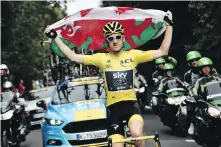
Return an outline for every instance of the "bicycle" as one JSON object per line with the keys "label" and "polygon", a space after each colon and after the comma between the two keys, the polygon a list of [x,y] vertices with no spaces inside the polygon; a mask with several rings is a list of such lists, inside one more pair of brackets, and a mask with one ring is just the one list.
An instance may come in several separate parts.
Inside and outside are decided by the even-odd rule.
{"label": "bicycle", "polygon": [[125,139],[120,139],[113,142],[112,143],[112,139],[110,137],[108,140],[108,147],[112,147],[112,144],[115,143],[124,143],[124,147],[138,147],[135,143],[140,141],[143,140],[154,140],[155,142],[155,147],[161,147],[160,141],[159,139],[159,135],[156,131],[155,134],[156,135],[150,136],[145,136],[134,138],[130,137],[130,135],[128,135],[129,129],[126,124],[126,121],[123,121],[124,125],[124,133],[125,131],[124,135]]}

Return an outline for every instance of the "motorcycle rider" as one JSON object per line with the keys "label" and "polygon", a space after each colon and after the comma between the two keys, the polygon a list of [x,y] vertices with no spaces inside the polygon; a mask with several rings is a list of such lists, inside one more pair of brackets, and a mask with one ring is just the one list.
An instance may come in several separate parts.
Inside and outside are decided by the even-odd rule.
{"label": "motorcycle rider", "polygon": [[186,91],[186,87],[184,83],[178,78],[174,76],[174,65],[170,63],[166,63],[163,68],[164,73],[165,77],[162,79],[158,88],[158,92],[159,91],[162,93],[164,93],[170,96],[173,96],[181,93],[185,93]]}
{"label": "motorcycle rider", "polygon": [[142,102],[144,102],[145,108],[149,108],[148,105],[147,95],[147,91],[148,85],[144,77],[140,74],[139,73],[137,69],[134,70],[135,74],[135,82],[134,80],[135,84],[134,82],[136,88],[138,88],[138,89],[144,86],[145,87],[145,91],[142,97]]}
{"label": "motorcycle rider", "polygon": [[161,57],[155,60],[155,66],[157,70],[152,74],[152,78],[154,82],[154,86],[155,86],[159,85],[160,81],[163,77],[164,73],[163,72],[163,67],[166,62],[166,60],[162,57]]}
{"label": "motorcycle rider", "polygon": [[[24,118],[20,120],[24,122],[22,122],[25,126],[24,130],[26,131],[23,133],[27,134],[31,131],[29,130],[31,125],[30,123],[29,112],[25,112],[25,107],[27,107],[27,103],[22,99],[20,99],[17,97],[18,95],[13,85],[10,81],[6,81],[3,85],[2,90],[4,92],[12,92],[14,96],[13,100],[13,104],[14,103],[17,105],[22,106],[18,109],[21,111],[21,114],[24,114]],[[15,144],[16,144],[17,128],[15,124],[13,124],[11,130],[12,128],[12,145]]]}
{"label": "motorcycle rider", "polygon": [[2,64],[0,65],[1,73],[1,88],[4,82],[9,80],[9,70],[7,66],[8,65]]}
{"label": "motorcycle rider", "polygon": [[[99,53],[91,55],[80,55],[76,54],[67,47],[60,39],[54,29],[46,28],[45,32],[47,36],[55,40],[57,44],[66,57],[73,61],[87,65],[93,65],[99,67],[102,71],[105,82],[107,98],[106,100],[106,104],[109,114],[109,120],[108,135],[113,141],[124,138],[124,127],[123,120],[127,121],[132,137],[138,137],[143,136],[143,132],[144,124],[143,120],[136,102],[136,97],[134,89],[134,75],[133,77],[134,68],[139,64],[145,62],[152,61],[152,60],[168,54],[169,49],[172,39],[172,32],[173,28],[172,15],[169,11],[165,17],[166,30],[165,37],[160,47],[158,50],[144,51],[135,50],[123,51],[124,33],[124,27],[119,22],[115,21],[109,22],[105,25],[103,29],[103,33],[105,37],[105,40],[110,50],[110,53]],[[113,147],[123,147],[123,143],[113,143]],[[136,143],[140,147],[144,147],[144,140]]]}
{"label": "motorcycle rider", "polygon": [[[210,102],[214,100],[214,98],[218,98],[217,97],[211,98],[205,97],[207,91],[207,87],[209,84],[217,82],[217,83],[221,84],[221,76],[217,73],[212,72],[213,67],[213,63],[211,59],[207,57],[202,57],[197,63],[197,67],[198,67],[201,78],[198,79],[195,84],[193,89],[192,90],[193,95],[192,96],[196,98],[203,98],[205,101]],[[188,130],[188,133],[191,135],[195,134],[194,133],[194,114],[195,108],[193,108],[189,110],[188,115],[190,115],[189,117],[193,118],[191,120],[190,126]],[[220,117],[220,115],[217,116]]]}
{"label": "motorcycle rider", "polygon": [[154,82],[154,85],[157,86],[159,85],[160,81],[164,76],[163,67],[166,63],[172,63],[174,66],[175,68],[177,64],[177,60],[175,58],[168,56],[165,57],[161,57],[155,60],[155,66],[157,70],[152,74],[152,78]]}
{"label": "motorcycle rider", "polygon": [[[155,60],[155,66],[157,70],[152,74],[152,78],[154,82],[154,90],[152,91],[156,91],[160,83],[160,82],[164,77],[164,73],[163,68],[166,63],[172,63],[175,68],[177,64],[177,60],[175,58],[168,56],[164,56],[166,57],[161,57]],[[159,112],[157,106],[158,108],[158,98],[154,96],[152,96],[151,103],[152,109],[155,114],[158,114]]]}
{"label": "motorcycle rider", "polygon": [[[197,69],[197,64],[198,60],[202,57],[200,53],[197,51],[191,51],[186,55],[186,59],[190,68],[190,70],[185,73],[184,76],[184,83],[189,86],[190,86],[194,85],[197,80],[198,79],[200,78],[200,74],[198,68]],[[212,72],[217,73],[215,69],[213,67]]]}

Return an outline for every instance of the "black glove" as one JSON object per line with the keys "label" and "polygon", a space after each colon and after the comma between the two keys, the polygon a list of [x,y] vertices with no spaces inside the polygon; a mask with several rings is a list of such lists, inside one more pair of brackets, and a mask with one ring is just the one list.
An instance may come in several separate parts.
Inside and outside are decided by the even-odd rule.
{"label": "black glove", "polygon": [[54,28],[53,30],[52,28],[52,31],[51,29],[49,33],[45,33],[47,37],[52,38],[50,39],[55,39],[57,37],[57,33]]}
{"label": "black glove", "polygon": [[173,14],[169,11],[166,12],[168,13],[164,16],[164,20],[167,26],[169,26],[167,25],[173,26],[172,15]]}

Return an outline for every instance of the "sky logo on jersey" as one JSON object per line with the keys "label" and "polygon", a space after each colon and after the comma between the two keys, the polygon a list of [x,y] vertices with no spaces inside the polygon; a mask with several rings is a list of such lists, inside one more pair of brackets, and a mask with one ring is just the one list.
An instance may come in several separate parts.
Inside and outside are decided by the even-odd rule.
{"label": "sky logo on jersey", "polygon": [[133,71],[131,68],[131,70],[115,71],[105,71],[106,79],[107,83],[108,91],[113,91],[126,90],[133,89],[131,88],[132,86],[130,85],[133,85]]}
{"label": "sky logo on jersey", "polygon": [[115,72],[117,73],[113,73],[113,78],[116,79],[125,79],[127,75],[127,73],[119,72]]}

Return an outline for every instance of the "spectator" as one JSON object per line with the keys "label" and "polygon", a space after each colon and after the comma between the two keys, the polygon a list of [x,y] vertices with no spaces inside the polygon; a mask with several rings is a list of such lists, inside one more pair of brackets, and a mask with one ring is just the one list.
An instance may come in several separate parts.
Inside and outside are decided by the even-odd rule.
{"label": "spectator", "polygon": [[40,88],[40,84],[38,80],[36,80],[35,84],[36,82],[36,89],[39,89]]}
{"label": "spectator", "polygon": [[44,88],[43,80],[40,80],[39,84],[40,88]]}
{"label": "spectator", "polygon": [[20,94],[22,95],[24,93],[25,89],[24,83],[22,79],[21,78],[18,89]]}

